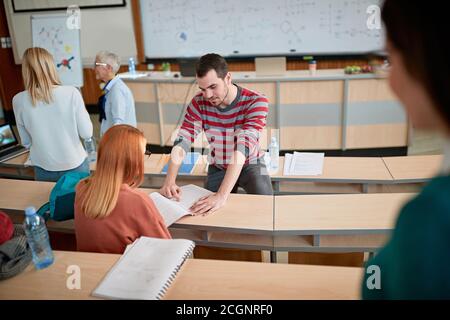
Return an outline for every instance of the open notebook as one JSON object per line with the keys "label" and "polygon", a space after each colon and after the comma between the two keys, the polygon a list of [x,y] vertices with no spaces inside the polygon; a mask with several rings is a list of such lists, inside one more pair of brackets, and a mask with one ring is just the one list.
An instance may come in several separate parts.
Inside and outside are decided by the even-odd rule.
{"label": "open notebook", "polygon": [[181,239],[169,240],[145,237],[141,237],[131,246],[126,250],[124,254],[106,275],[100,284],[96,287],[92,293],[93,296],[112,299],[131,299],[154,300],[161,299],[171,284],[182,265],[187,258],[191,256],[195,245],[193,241]]}
{"label": "open notebook", "polygon": [[168,227],[182,217],[186,215],[190,214],[189,209],[197,200],[205,196],[211,195],[213,192],[195,185],[190,184],[180,187],[181,191],[181,197],[180,201],[172,200],[167,198],[156,192],[151,193],[150,196],[154,202],[156,206],[164,220],[167,227]]}

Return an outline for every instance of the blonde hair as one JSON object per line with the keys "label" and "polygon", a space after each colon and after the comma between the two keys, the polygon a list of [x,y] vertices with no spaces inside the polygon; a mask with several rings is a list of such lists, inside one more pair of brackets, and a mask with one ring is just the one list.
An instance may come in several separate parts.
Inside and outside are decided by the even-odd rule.
{"label": "blonde hair", "polygon": [[37,102],[42,101],[48,104],[53,101],[53,97],[52,90],[54,85],[61,85],[55,66],[53,57],[46,49],[37,47],[29,48],[24,52],[22,62],[22,73],[25,89],[29,92],[33,106],[37,105]]}
{"label": "blonde hair", "polygon": [[82,211],[86,217],[94,219],[107,217],[116,206],[120,190],[122,184],[127,184],[134,188],[138,187],[143,182],[144,176],[144,151],[142,146],[145,141],[143,133],[134,127],[127,125],[116,125],[107,130],[99,143],[97,165],[95,173],[92,176],[85,179],[80,182],[81,191],[84,195],[81,204]]}
{"label": "blonde hair", "polygon": [[120,58],[117,54],[104,50],[106,51],[101,51],[97,53],[96,58],[100,61],[98,62],[106,63],[111,66],[113,73],[116,75],[120,68]]}

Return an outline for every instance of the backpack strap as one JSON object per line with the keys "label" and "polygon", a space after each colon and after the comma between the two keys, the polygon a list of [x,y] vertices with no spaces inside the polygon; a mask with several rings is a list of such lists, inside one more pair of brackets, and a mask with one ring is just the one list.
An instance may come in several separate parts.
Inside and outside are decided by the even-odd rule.
{"label": "backpack strap", "polygon": [[50,217],[50,202],[47,202],[38,209],[36,213],[40,216],[43,217],[46,222]]}

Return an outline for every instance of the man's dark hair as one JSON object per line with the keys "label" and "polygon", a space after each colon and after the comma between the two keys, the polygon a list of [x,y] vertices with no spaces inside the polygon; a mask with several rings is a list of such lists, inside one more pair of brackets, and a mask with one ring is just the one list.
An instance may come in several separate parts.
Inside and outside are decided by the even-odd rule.
{"label": "man's dark hair", "polygon": [[450,128],[450,47],[448,43],[448,23],[447,10],[444,1],[433,1],[429,3],[416,0],[385,0],[382,11],[382,18],[386,26],[387,38],[394,48],[399,51],[403,59],[407,72],[424,86],[434,105]]}
{"label": "man's dark hair", "polygon": [[212,53],[208,53],[210,54],[203,55],[198,61],[196,65],[196,73],[197,77],[201,78],[205,76],[210,70],[215,70],[219,78],[224,79],[228,72],[228,66],[224,58],[218,54]]}

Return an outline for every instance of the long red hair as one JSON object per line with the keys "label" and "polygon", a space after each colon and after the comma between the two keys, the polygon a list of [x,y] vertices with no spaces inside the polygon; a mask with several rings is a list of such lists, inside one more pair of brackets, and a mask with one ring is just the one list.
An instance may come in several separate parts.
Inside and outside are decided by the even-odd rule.
{"label": "long red hair", "polygon": [[145,139],[143,133],[134,127],[127,125],[116,125],[107,130],[103,136],[99,144],[97,156],[97,164],[96,169],[92,176],[80,182],[84,196],[81,205],[81,207],[85,215],[90,218],[103,218],[109,215],[116,205],[120,190],[122,184],[126,184],[133,188],[140,186],[144,179],[144,167]]}

